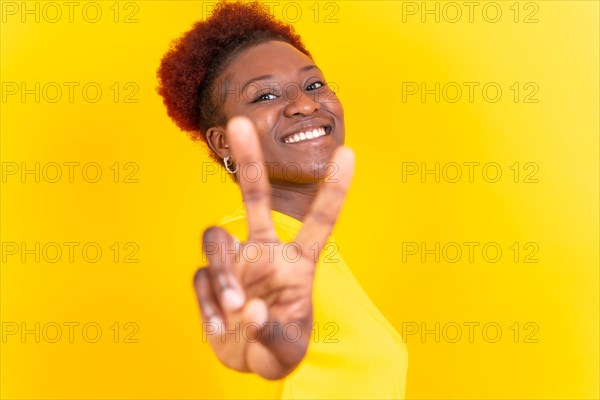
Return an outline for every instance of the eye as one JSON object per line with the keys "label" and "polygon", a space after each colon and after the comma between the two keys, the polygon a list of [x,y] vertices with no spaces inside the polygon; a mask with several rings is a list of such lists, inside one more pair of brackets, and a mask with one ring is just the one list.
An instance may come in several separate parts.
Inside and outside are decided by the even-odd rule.
{"label": "eye", "polygon": [[277,98],[273,93],[267,92],[269,93],[258,94],[252,102],[253,103],[275,100]]}
{"label": "eye", "polygon": [[315,90],[320,88],[326,85],[321,81],[318,81],[311,84],[307,87],[307,90]]}

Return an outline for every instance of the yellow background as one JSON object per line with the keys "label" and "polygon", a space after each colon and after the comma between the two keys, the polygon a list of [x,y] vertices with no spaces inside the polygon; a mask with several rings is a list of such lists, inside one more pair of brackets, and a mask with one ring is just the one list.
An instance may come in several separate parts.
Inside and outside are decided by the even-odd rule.
{"label": "yellow background", "polygon": [[[455,23],[455,10],[445,2],[348,1],[320,2],[278,2],[274,15],[290,20],[303,11],[295,26],[330,81],[335,83],[346,110],[347,142],[357,153],[357,170],[352,189],[334,234],[346,261],[370,297],[399,332],[409,326],[440,327],[440,341],[433,335],[405,335],[409,353],[407,399],[599,398],[598,304],[598,109],[598,1],[477,2],[471,23],[465,2],[458,2],[463,16]],[[1,397],[15,399],[67,398],[180,399],[220,397],[211,353],[203,342],[191,279],[200,260],[199,237],[203,229],[234,210],[241,200],[236,186],[219,175],[204,176],[209,160],[203,147],[192,142],[170,122],[156,92],[155,70],[170,41],[188,29],[206,10],[202,2],[180,1],[78,2],[70,23],[67,7],[60,1],[61,19],[47,2],[25,2],[35,14],[22,14],[23,2],[3,2],[1,31],[1,157],[5,174],[2,184],[1,240],[4,244],[1,272]],[[444,258],[403,254],[408,242],[424,243],[428,250],[451,243],[478,242],[472,263],[465,252],[455,264]],[[403,97],[403,82],[425,83],[428,90],[454,81],[464,89],[460,101],[448,102],[454,91],[436,102],[433,94]],[[408,165],[447,168],[437,184],[434,175],[402,174]],[[98,263],[87,262],[80,251],[86,243],[95,243],[104,251]],[[496,162],[503,172],[500,181],[489,184],[482,174],[482,165]],[[502,96],[496,103],[486,101],[480,89],[490,81],[502,87]],[[504,251],[499,262],[487,262],[480,249],[493,241]],[[81,167],[97,162],[103,175],[96,184],[85,181]],[[102,327],[102,337],[95,343],[87,342],[81,328],[90,322]],[[97,103],[85,99],[80,89],[92,81],[103,90]],[[8,174],[10,167],[40,165],[40,183],[32,175]],[[495,344],[487,341],[480,328],[489,323],[502,329],[502,336]],[[11,243],[33,249],[40,242],[40,263],[30,253],[23,262]],[[40,97],[6,93],[22,83],[32,90],[40,82]],[[40,343],[34,335],[6,334],[16,326],[33,330],[40,322]],[[463,176],[457,183],[447,182],[453,163],[463,166]],[[51,263],[53,242],[63,247],[60,261]],[[79,162],[71,183],[64,162]],[[70,263],[64,242],[79,242]],[[464,82],[479,83],[470,103]],[[479,163],[471,183],[464,162]],[[55,183],[48,182],[55,175],[54,162],[62,166],[63,176]],[[55,95],[51,81],[63,87],[62,98],[52,104]],[[525,169],[525,163],[536,163],[535,182],[524,182],[535,166]],[[76,82],[72,103],[64,82]],[[63,327],[61,339],[50,344],[55,335],[55,323]],[[103,12],[97,23],[87,22],[82,13],[91,21],[97,8]],[[434,14],[422,14],[422,8],[439,9],[439,23]],[[456,324],[463,327],[462,337],[453,344]],[[66,323],[77,323],[71,344]],[[471,344],[466,323],[477,324]],[[523,262],[535,248],[537,264]],[[516,81],[520,89],[517,103],[510,88]],[[517,263],[511,246],[516,242],[520,248]],[[136,248],[135,263],[123,262]],[[496,7],[503,12],[498,22],[494,20]],[[114,242],[121,248],[115,263]],[[514,163],[521,171],[515,184]],[[515,323],[519,324],[519,337],[515,343]],[[115,344],[115,321],[120,334]]]}

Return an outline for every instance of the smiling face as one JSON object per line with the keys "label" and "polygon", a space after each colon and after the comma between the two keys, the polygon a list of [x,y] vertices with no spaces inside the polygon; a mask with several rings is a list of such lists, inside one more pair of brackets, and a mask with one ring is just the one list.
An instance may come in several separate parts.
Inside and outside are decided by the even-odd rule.
{"label": "smiling face", "polygon": [[[326,176],[328,163],[335,148],[343,144],[345,135],[342,104],[327,85],[323,74],[310,58],[289,44],[279,41],[268,41],[241,51],[229,64],[215,81],[214,97],[226,120],[238,115],[246,116],[253,121],[257,131],[271,182],[286,183],[310,183]],[[222,158],[230,154],[223,126],[207,130],[207,138],[211,147]]]}

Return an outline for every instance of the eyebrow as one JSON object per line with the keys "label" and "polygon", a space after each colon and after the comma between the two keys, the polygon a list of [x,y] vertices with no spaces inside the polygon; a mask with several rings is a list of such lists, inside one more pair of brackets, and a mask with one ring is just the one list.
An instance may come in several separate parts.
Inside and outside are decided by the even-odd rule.
{"label": "eyebrow", "polygon": [[[241,90],[243,94],[245,90],[251,83],[258,81],[272,79],[274,75],[266,74],[268,75],[264,75],[257,77],[251,79],[245,83]],[[312,69],[320,69],[314,64],[309,64],[299,69],[299,72],[304,72],[308,71]]]}

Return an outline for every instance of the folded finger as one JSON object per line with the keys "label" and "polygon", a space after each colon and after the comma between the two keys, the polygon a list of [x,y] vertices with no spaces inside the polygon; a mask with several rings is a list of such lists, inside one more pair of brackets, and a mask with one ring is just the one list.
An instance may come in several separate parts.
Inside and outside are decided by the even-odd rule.
{"label": "folded finger", "polygon": [[194,287],[200,309],[202,322],[205,324],[214,324],[214,329],[219,329],[224,320],[224,316],[215,294],[212,288],[208,274],[208,268],[204,267],[199,269],[196,273],[194,279]]}
{"label": "folded finger", "polygon": [[245,299],[244,293],[234,273],[233,264],[239,261],[239,242],[235,241],[225,230],[219,227],[211,227],[204,232],[203,239],[203,249],[207,257],[209,266],[208,275],[216,295],[224,312],[233,311],[238,309],[243,306]]}

